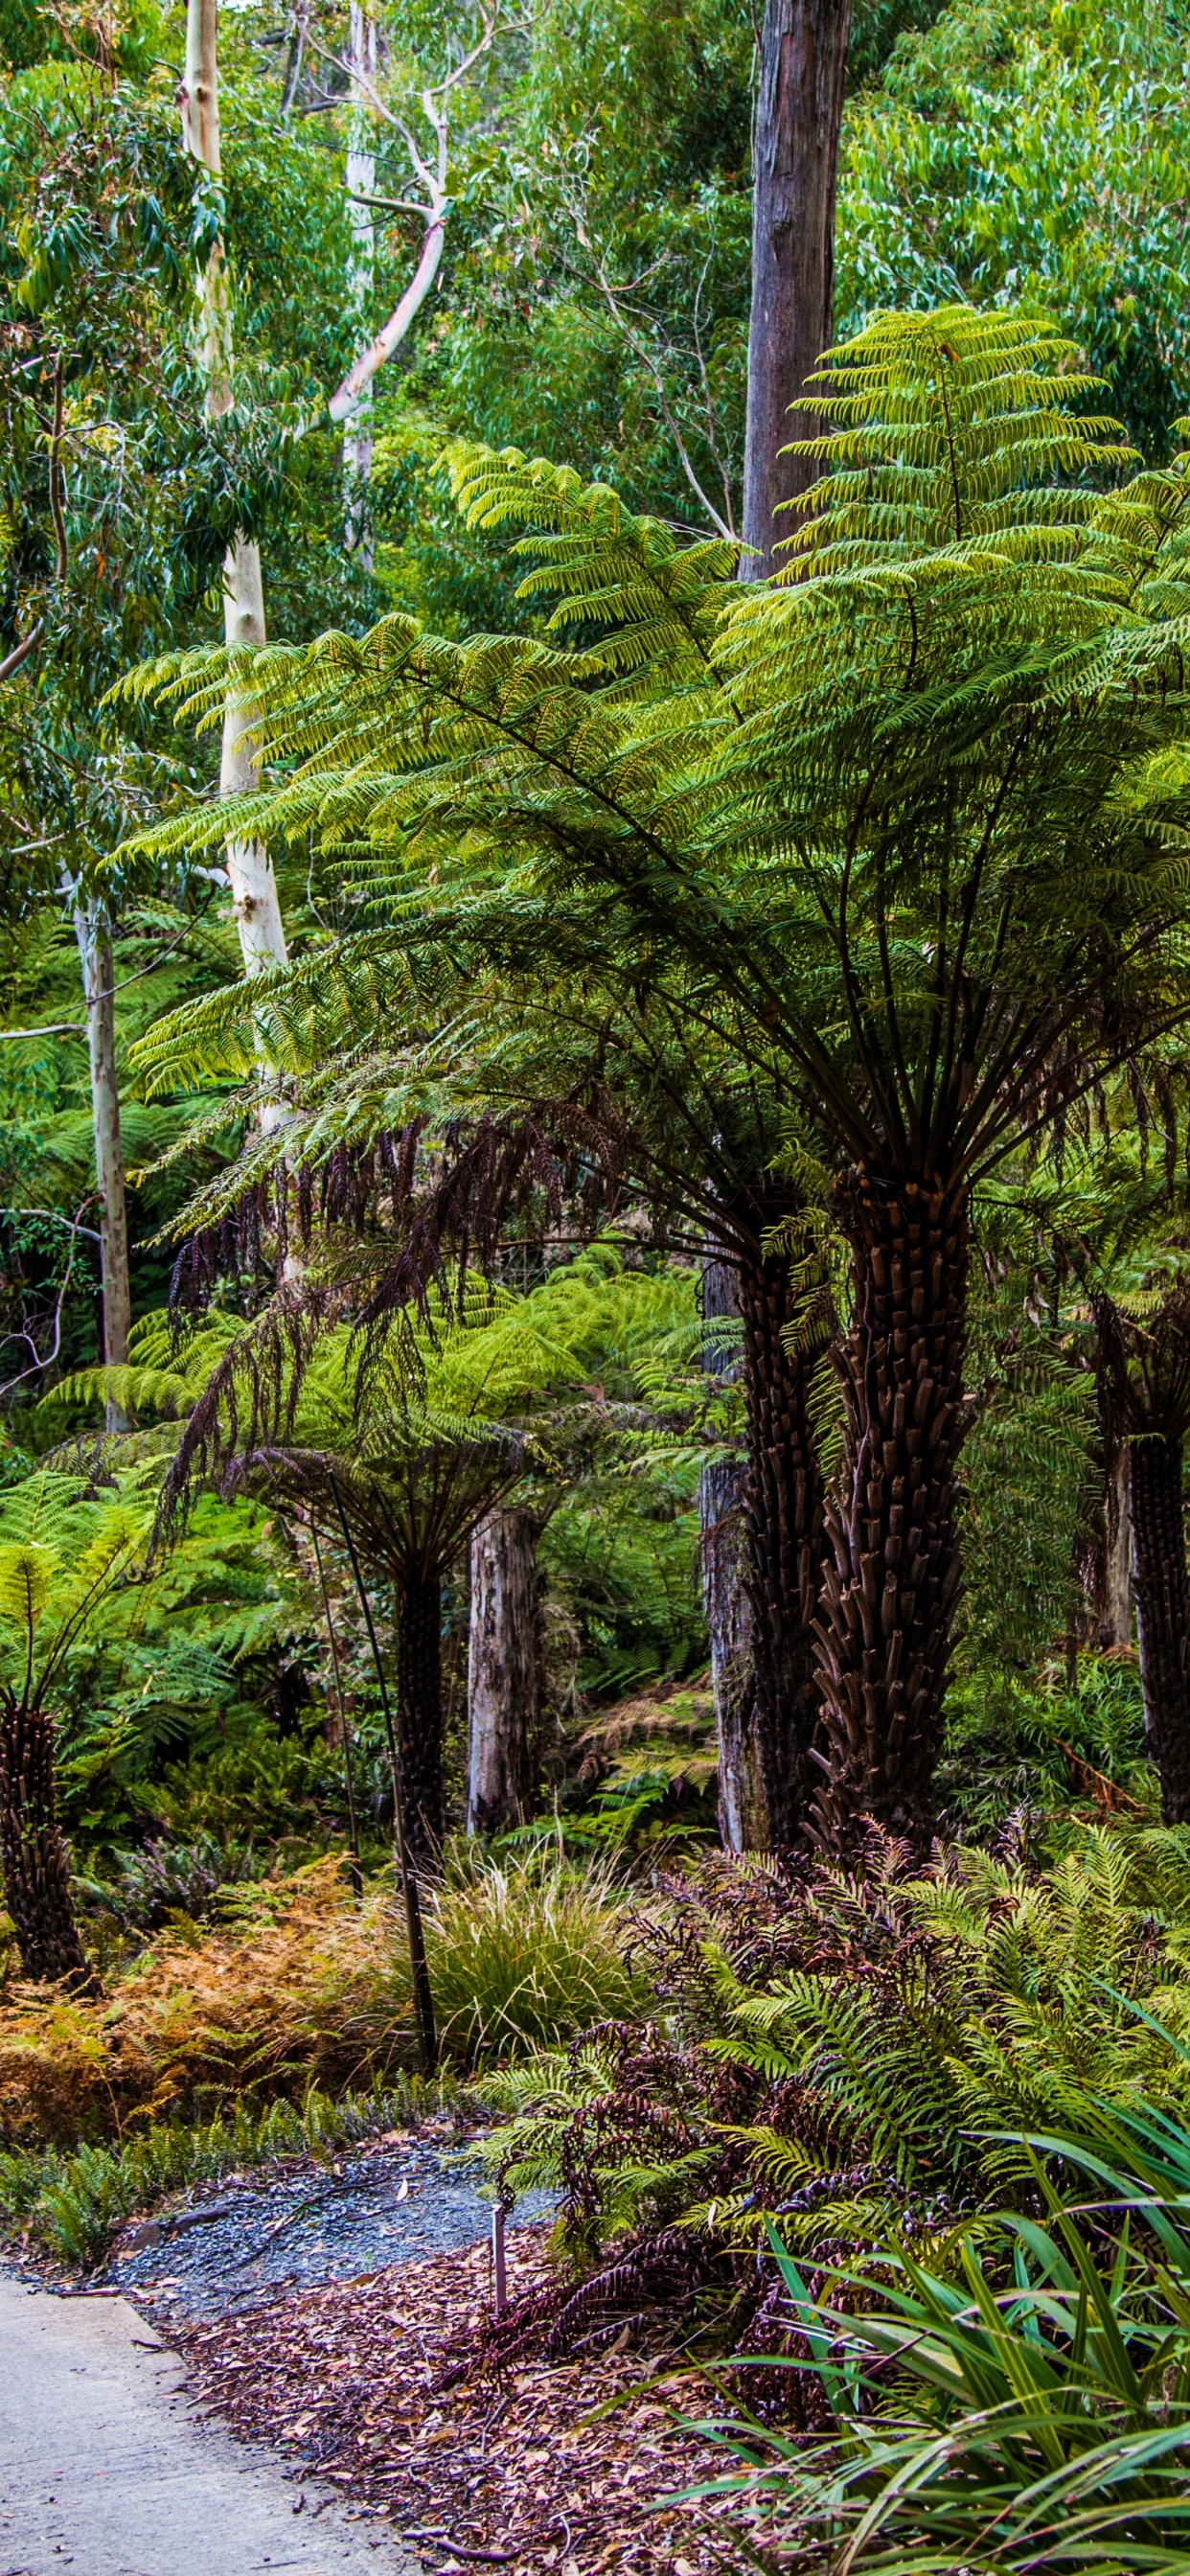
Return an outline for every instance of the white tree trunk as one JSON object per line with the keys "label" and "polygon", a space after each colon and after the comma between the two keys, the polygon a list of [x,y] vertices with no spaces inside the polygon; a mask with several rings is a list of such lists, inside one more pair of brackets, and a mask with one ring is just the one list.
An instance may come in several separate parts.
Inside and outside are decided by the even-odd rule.
{"label": "white tree trunk", "polygon": [[536,1522],[529,1510],[505,1505],[491,1512],[474,1532],[471,1544],[471,1600],[468,1671],[470,1749],[467,1826],[469,1833],[492,1833],[529,1820],[532,1810],[539,1707],[537,1620]]}
{"label": "white tree trunk", "polygon": [[[97,1190],[99,1197],[105,1364],[113,1368],[127,1362],[130,1319],[130,1285],[125,1188],[115,1044],[114,977],[110,925],[101,905],[79,903],[75,907],[74,924],[79,949],[86,1010]],[[127,1415],[110,1398],[104,1411],[108,1433],[127,1429]]]}
{"label": "white tree trunk", "polygon": [[[245,972],[251,975],[265,967],[287,964],[287,947],[271,858],[259,841],[234,839],[226,844],[226,861]],[[217,182],[221,176],[217,62],[218,0],[188,0],[185,75],[179,97],[184,145]],[[231,406],[232,327],[223,244],[216,243],[200,279],[203,319],[202,340],[209,417],[220,418]],[[263,647],[266,641],[263,584],[258,545],[240,531],[228,551],[224,565],[225,642],[230,647]],[[259,765],[250,735],[252,703],[229,691],[223,731],[220,792],[224,799],[253,792],[259,781]]]}
{"label": "white tree trunk", "polygon": [[[374,85],[377,65],[376,25],[359,0],[350,0],[348,66],[352,81],[346,171],[349,222],[352,238],[350,288],[359,338],[366,329],[374,280],[375,220],[371,200],[375,193],[376,163],[366,83]],[[369,488],[373,448],[373,408],[370,384],[354,397],[344,420],[343,454],[346,546],[359,554],[368,572],[372,570],[373,544]]]}

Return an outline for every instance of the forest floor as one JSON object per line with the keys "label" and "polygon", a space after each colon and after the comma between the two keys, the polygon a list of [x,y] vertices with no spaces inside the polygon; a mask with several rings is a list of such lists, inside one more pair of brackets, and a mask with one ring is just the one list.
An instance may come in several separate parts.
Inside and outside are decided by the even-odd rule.
{"label": "forest floor", "polygon": [[[126,2227],[90,2290],[120,2294],[185,2366],[187,2391],[206,2419],[281,2457],[292,2515],[321,2515],[333,2493],[366,2532],[404,2546],[431,2576],[467,2576],[474,2566],[501,2566],[512,2576],[586,2576],[621,2567],[632,2576],[699,2576],[722,2565],[717,2508],[660,2501],[720,2470],[723,2456],[680,2421],[707,2412],[714,2393],[698,2374],[673,2375],[664,2356],[638,2341],[548,2366],[520,2366],[498,2380],[459,2369],[491,2298],[490,2206],[478,2196],[476,2167],[448,2157],[430,2122],[416,2135],[397,2131],[327,2162],[304,2156],[209,2187]],[[523,2202],[507,2236],[510,2296],[546,2275],[545,2228],[538,2202]],[[138,2557],[91,2563],[74,2553],[74,2576],[105,2576],[108,2563],[140,2570]],[[245,2561],[255,2566],[305,2563],[305,2553]],[[34,2576],[67,2562],[59,2551]]]}

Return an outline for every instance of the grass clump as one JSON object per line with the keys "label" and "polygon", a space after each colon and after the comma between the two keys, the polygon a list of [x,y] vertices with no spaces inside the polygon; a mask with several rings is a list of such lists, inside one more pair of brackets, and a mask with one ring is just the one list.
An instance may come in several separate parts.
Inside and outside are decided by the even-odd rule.
{"label": "grass clump", "polygon": [[864,2569],[872,2576],[945,2576],[960,2568],[1012,2575],[1180,2576],[1190,2556],[1190,2201],[1190,2132],[1184,2122],[1144,2110],[1115,2116],[1090,2102],[1085,2132],[1034,2140],[1030,2157],[1037,2218],[1000,2210],[958,2230],[946,2269],[893,2238],[875,2246],[872,2261],[831,2270],[811,2287],[771,2232],[795,2340],[799,2427],[793,2440],[756,2417],[712,2427],[717,2440],[737,2443],[749,2464],[733,2482],[769,2564]]}
{"label": "grass clump", "polygon": [[443,2052],[463,2065],[522,2055],[530,2048],[564,2044],[594,2021],[636,2020],[647,2008],[647,1986],[625,1960],[626,1900],[606,1860],[568,1861],[554,1843],[493,1861],[462,1841],[449,1849],[444,1877],[429,1893],[425,1905],[426,1944]]}

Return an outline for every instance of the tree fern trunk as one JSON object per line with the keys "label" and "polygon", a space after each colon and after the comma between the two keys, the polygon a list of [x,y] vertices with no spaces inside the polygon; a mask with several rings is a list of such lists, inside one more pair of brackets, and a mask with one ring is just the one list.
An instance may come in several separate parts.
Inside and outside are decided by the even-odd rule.
{"label": "tree fern trunk", "polygon": [[1169,1824],[1190,1822],[1190,1623],[1182,1488],[1183,1442],[1180,1436],[1157,1433],[1130,1442],[1131,1497],[1140,1662],[1149,1755],[1160,1776],[1164,1821]]}
{"label": "tree fern trunk", "polygon": [[539,1710],[537,1642],[537,1523],[529,1510],[502,1505],[487,1515],[474,1532],[471,1544],[471,1600],[468,1664],[469,1768],[467,1825],[470,1833],[491,1833],[528,1821],[532,1811]]}
{"label": "tree fern trunk", "polygon": [[6,1714],[0,1728],[0,1845],[6,1906],[15,1927],[24,1973],[32,1979],[92,1983],[76,1924],[70,1891],[68,1852],[56,1817],[53,1721],[44,1711],[20,1709]]}
{"label": "tree fern trunk", "polygon": [[441,1667],[441,1572],[438,1566],[414,1573],[403,1582],[398,1602],[398,1717],[405,1810],[405,1834],[411,1865],[420,1870],[435,1864],[440,1857],[444,1828],[443,1759],[443,1713]]}
{"label": "tree fern trunk", "polygon": [[747,1469],[744,1486],[745,1575],[754,1679],[750,1706],[741,1705],[733,1756],[740,1847],[788,1848],[799,1838],[804,1818],[809,1753],[816,1729],[818,1704],[812,1625],[818,1593],[823,1529],[822,1483],[807,1408],[809,1364],[789,1350],[781,1336],[794,1320],[796,1302],[786,1253],[764,1254],[760,1226],[743,1240],[738,1289],[744,1326],[743,1370],[747,1433]]}
{"label": "tree fern trunk", "polygon": [[853,1250],[853,1320],[837,1359],[844,1394],[845,1426],[841,1472],[827,1504],[824,1588],[818,1631],[824,1719],[815,1802],[816,1833],[834,1850],[846,1852],[872,1821],[925,1848],[933,1827],[933,1778],[940,1742],[942,1702],[960,1574],[955,1478],[963,1429],[962,1374],[966,1338],[967,1222],[964,1196],[910,1182],[892,1185],[856,1170],[837,1185],[837,1209]]}
{"label": "tree fern trunk", "polygon": [[803,387],[832,338],[835,205],[838,151],[852,0],[767,0],[762,26],[754,144],[752,269],[743,512],[744,540],[757,551],[741,564],[742,577],[762,578],[773,569],[773,544],[792,532],[791,518],[774,519],[778,505],[809,487],[817,471],[815,461],[781,452],[792,442],[814,435],[820,424],[811,407],[803,407]]}

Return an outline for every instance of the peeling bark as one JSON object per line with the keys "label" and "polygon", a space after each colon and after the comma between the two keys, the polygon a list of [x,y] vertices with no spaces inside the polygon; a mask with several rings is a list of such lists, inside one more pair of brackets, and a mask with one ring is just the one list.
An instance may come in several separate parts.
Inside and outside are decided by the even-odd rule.
{"label": "peeling bark", "polygon": [[1132,1528],[1130,1490],[1130,1464],[1126,1443],[1121,1445],[1106,1504],[1101,1590],[1096,1626],[1096,1644],[1100,1649],[1129,1648],[1133,1645],[1135,1621],[1132,1576]]}
{"label": "peeling bark", "polygon": [[[105,1365],[122,1366],[127,1362],[130,1321],[130,1284],[125,1187],[115,1040],[114,973],[110,926],[100,906],[77,906],[73,920],[80,954],[85,1001],[97,1191],[100,1204],[100,1233]],[[109,1397],[104,1411],[107,1432],[123,1432],[128,1426],[124,1410]]]}
{"label": "peeling bark", "polygon": [[537,1528],[532,1512],[514,1505],[495,1508],[474,1530],[470,1552],[471,1596],[468,1666],[469,1764],[467,1830],[474,1834],[489,1834],[528,1822],[532,1814],[539,1729]]}

